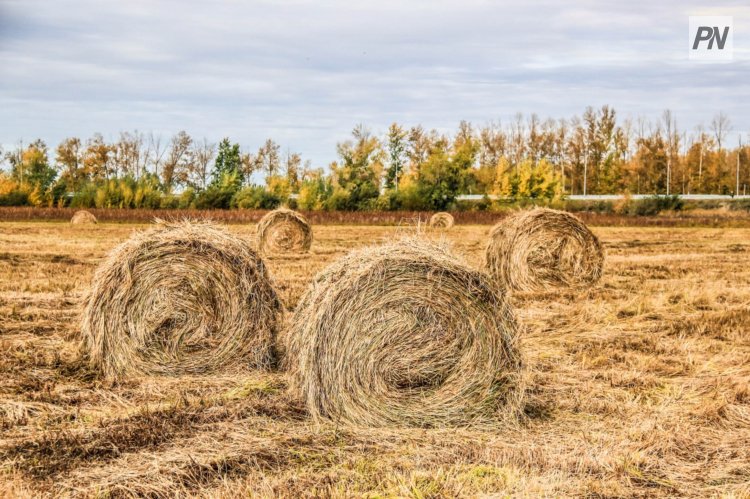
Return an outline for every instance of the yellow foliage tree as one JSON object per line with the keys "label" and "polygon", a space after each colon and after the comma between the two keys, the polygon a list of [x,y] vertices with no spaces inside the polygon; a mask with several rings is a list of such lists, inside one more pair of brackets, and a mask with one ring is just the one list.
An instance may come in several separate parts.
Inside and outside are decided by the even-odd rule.
{"label": "yellow foliage tree", "polygon": [[272,175],[267,177],[266,181],[267,185],[267,191],[283,200],[287,200],[289,197],[292,191],[289,179],[287,177],[279,175]]}
{"label": "yellow foliage tree", "polygon": [[495,185],[495,192],[501,196],[512,199],[541,199],[552,200],[562,196],[562,185],[559,175],[548,161],[542,160],[535,162],[531,160],[523,160],[513,171],[507,171],[504,165],[498,165],[498,178]]}

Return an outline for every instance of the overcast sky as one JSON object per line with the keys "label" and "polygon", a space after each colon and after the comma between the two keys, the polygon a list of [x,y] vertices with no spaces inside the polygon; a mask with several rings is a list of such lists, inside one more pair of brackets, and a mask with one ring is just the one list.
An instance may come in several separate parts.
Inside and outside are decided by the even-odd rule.
{"label": "overcast sky", "polygon": [[[613,105],[621,118],[641,116],[656,119],[666,107],[675,113],[679,127],[691,130],[721,110],[730,116],[734,134],[750,132],[750,7],[747,2],[726,1],[719,9],[712,1],[588,1],[510,2],[463,0],[449,1],[277,1],[0,0],[0,144],[10,145],[40,137],[53,147],[66,136],[90,137],[96,131],[113,141],[121,130],[155,131],[169,136],[183,128],[195,137],[219,140],[226,135],[246,148],[256,149],[268,136],[321,167],[335,158],[335,143],[347,138],[354,125],[361,123],[381,134],[392,121],[452,131],[462,118],[478,124],[509,121],[517,111],[558,118],[580,114],[586,106]],[[725,65],[688,61],[688,15],[734,15],[734,61]]]}

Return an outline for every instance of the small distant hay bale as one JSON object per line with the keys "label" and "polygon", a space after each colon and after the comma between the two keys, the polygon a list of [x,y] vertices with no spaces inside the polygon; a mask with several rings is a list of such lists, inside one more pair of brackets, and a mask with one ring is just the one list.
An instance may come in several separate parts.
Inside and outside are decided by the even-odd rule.
{"label": "small distant hay bale", "polygon": [[451,255],[444,247],[413,239],[404,239],[390,244],[353,251],[318,274],[302,299],[282,338],[285,355],[283,365],[289,372],[291,392],[305,402],[313,418],[369,427],[394,426],[411,427],[462,426],[513,420],[520,406],[523,392],[523,364],[519,350],[517,321],[505,297],[484,273],[472,269]]}
{"label": "small distant hay bale", "polygon": [[97,224],[97,220],[95,216],[91,213],[84,210],[80,210],[75,212],[70,222],[72,224]]}
{"label": "small distant hay bale", "polygon": [[454,217],[450,213],[444,212],[439,212],[432,215],[430,219],[429,224],[431,228],[442,229],[448,229],[454,226]]}
{"label": "small distant hay bale", "polygon": [[280,208],[266,214],[260,221],[257,227],[257,237],[258,247],[261,253],[268,254],[295,252],[306,252],[310,249],[313,237],[311,227],[306,218],[296,211],[284,208]]}
{"label": "small distant hay bale", "polygon": [[492,275],[511,290],[523,292],[537,292],[557,288],[585,288],[594,284],[601,278],[604,260],[602,247],[598,239],[580,219],[566,212],[543,208],[538,208],[527,211],[519,212],[498,223],[491,231],[486,253],[486,268]]}
{"label": "small distant hay bale", "polygon": [[86,299],[82,320],[83,343],[93,365],[110,379],[132,374],[160,374],[175,375],[208,372],[233,365],[267,368],[274,362],[274,342],[282,307],[262,260],[247,244],[224,229],[208,222],[158,222],[156,227],[136,234],[113,250],[95,272],[91,289]]}

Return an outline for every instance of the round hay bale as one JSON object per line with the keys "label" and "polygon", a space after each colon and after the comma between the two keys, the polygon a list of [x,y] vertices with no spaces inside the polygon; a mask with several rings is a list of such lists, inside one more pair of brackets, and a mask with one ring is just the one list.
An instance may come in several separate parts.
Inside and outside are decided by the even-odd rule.
{"label": "round hay bale", "polygon": [[70,222],[72,224],[97,224],[97,220],[95,216],[91,213],[84,210],[80,210],[75,212]]}
{"label": "round hay bale", "polygon": [[425,427],[476,424],[512,420],[520,406],[523,392],[522,359],[519,351],[517,323],[505,297],[484,273],[476,271],[454,257],[443,247],[412,239],[405,239],[387,245],[357,250],[342,258],[318,274],[302,299],[282,338],[285,355],[283,365],[289,371],[291,392],[305,402],[313,418],[370,427],[389,426]]}
{"label": "round hay bale", "polygon": [[311,227],[306,218],[299,213],[285,208],[280,208],[266,214],[260,221],[257,227],[257,236],[258,248],[262,253],[267,254],[295,252],[308,252],[311,246],[313,237]]}
{"label": "round hay bale", "polygon": [[206,372],[233,365],[265,368],[271,366],[275,358],[273,346],[282,307],[262,260],[247,244],[224,229],[208,222],[158,222],[156,227],[136,234],[112,251],[95,272],[91,289],[86,299],[82,320],[83,343],[93,365],[111,379],[130,374],[164,374],[175,375]]}
{"label": "round hay bale", "polygon": [[498,223],[491,231],[486,253],[486,268],[492,275],[511,290],[524,292],[531,291],[543,291],[559,287],[585,288],[595,284],[602,275],[604,256],[602,247],[598,239],[580,219],[566,212],[543,208],[537,208],[527,211],[519,212]]}
{"label": "round hay bale", "polygon": [[454,226],[454,217],[450,213],[444,212],[439,212],[432,215],[429,222],[429,226],[432,228],[441,229],[448,229]]}

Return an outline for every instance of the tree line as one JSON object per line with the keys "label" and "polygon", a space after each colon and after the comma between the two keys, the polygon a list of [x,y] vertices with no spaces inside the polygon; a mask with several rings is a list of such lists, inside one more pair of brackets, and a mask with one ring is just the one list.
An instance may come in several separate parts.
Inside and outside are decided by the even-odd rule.
{"label": "tree line", "polygon": [[726,144],[732,121],[723,113],[718,113],[707,127],[701,125],[692,130],[680,130],[674,114],[667,109],[656,122],[643,119],[618,121],[615,110],[606,106],[599,109],[587,108],[580,116],[556,120],[518,114],[509,122],[476,126],[463,120],[452,134],[393,123],[383,135],[375,135],[363,125],[356,126],[348,139],[336,144],[337,159],[324,168],[305,160],[298,152],[286,152],[270,138],[256,150],[246,151],[226,137],[217,144],[180,131],[168,140],[152,133],[122,132],[116,141],[106,142],[100,133],[85,140],[70,136],[51,150],[41,139],[0,153],[6,168],[0,174],[0,205],[142,208],[272,208],[285,202],[307,210],[455,209],[458,194],[495,194],[505,202],[524,200],[552,201],[573,194],[687,194],[691,193],[744,194],[750,181],[750,160],[747,146]]}

